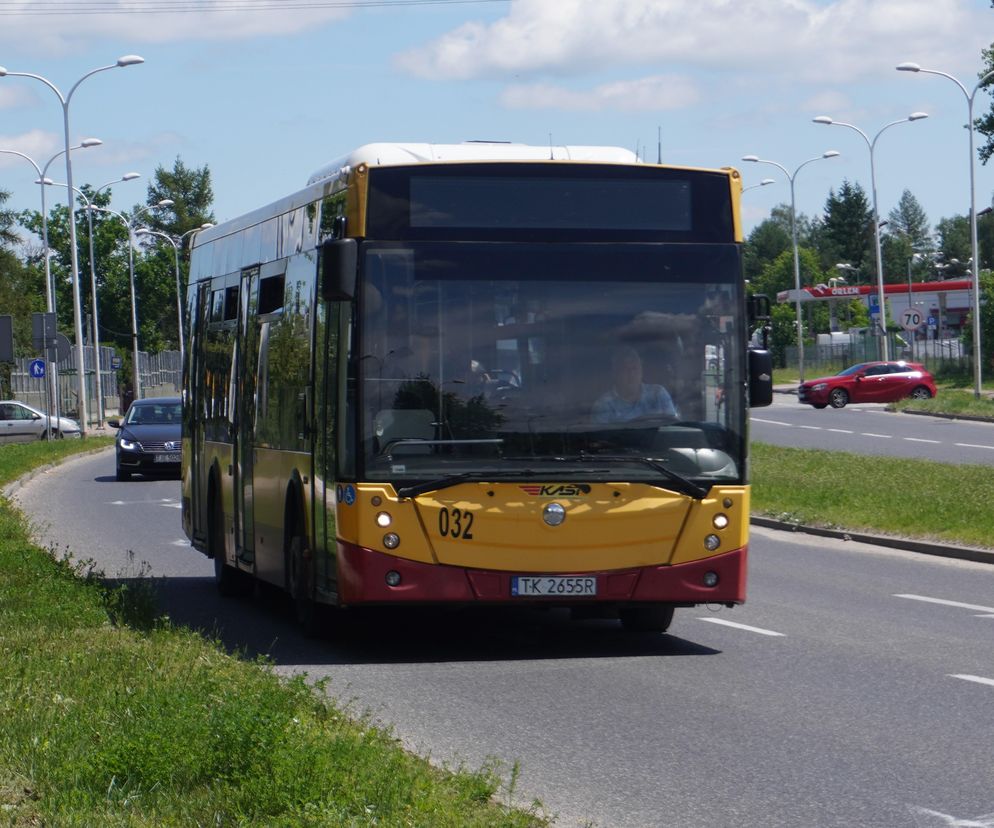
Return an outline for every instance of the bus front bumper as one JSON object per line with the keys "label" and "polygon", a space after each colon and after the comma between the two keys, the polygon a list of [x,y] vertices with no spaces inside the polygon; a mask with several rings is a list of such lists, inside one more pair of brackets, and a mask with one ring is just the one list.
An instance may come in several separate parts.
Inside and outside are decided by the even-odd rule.
{"label": "bus front bumper", "polygon": [[519,573],[525,577],[543,576],[581,576],[596,579],[596,595],[589,597],[570,596],[520,597],[512,594],[512,582],[518,573],[427,564],[412,561],[338,541],[338,592],[341,605],[409,603],[522,604],[533,603],[571,606],[608,603],[629,604],[664,603],[689,605],[702,604],[742,604],[745,598],[747,546],[700,560],[671,566],[652,566],[609,571],[573,573]]}

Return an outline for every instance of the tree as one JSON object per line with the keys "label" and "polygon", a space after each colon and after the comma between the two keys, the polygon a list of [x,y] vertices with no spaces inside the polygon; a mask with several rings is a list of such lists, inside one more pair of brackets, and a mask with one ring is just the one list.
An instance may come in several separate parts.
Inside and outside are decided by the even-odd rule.
{"label": "tree", "polygon": [[825,206],[825,215],[818,241],[822,267],[826,269],[831,268],[837,263],[848,263],[869,279],[875,274],[875,267],[873,215],[866,194],[858,183],[854,184],[845,179],[838,194],[831,190]]}
{"label": "tree", "polygon": [[159,165],[156,169],[147,190],[148,204],[155,204],[164,199],[170,199],[175,203],[166,211],[155,211],[149,218],[147,224],[150,228],[178,238],[183,234],[206,223],[215,221],[212,211],[213,193],[210,170],[206,165],[201,168],[188,168],[178,156],[171,171]]}
{"label": "tree", "polygon": [[[757,290],[754,283],[759,277],[764,267],[786,251],[792,251],[792,235],[790,205],[782,204],[772,208],[770,217],[755,227],[749,236],[745,247],[743,261],[745,276],[753,285],[753,290]],[[810,246],[814,230],[813,222],[803,214],[799,214],[796,219],[796,228],[799,247]]]}
{"label": "tree", "polygon": [[10,193],[6,191],[0,190],[0,247],[12,247],[17,244],[20,240],[14,228],[17,221],[17,214],[13,211],[3,207],[4,203],[8,200]]}
{"label": "tree", "polygon": [[886,281],[895,282],[903,280],[906,276],[909,265],[915,270],[915,254],[931,255],[934,251],[935,246],[927,216],[918,201],[909,190],[904,190],[897,206],[889,213],[886,228],[881,240],[883,267]]}
{"label": "tree", "polygon": [[937,255],[944,267],[944,276],[949,277],[962,277],[970,273],[970,268],[968,263],[971,258],[971,239],[970,222],[968,217],[959,215],[948,218],[943,218],[936,224],[936,231],[939,242],[939,250]]}

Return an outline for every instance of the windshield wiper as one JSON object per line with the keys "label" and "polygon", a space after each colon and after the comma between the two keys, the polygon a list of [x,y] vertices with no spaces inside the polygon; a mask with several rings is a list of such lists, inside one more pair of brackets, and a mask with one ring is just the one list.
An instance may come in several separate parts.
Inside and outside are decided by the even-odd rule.
{"label": "windshield wiper", "polygon": [[[531,478],[540,477],[551,478],[548,470],[525,469],[473,470],[430,480],[397,489],[398,496],[402,498],[412,498],[428,492],[451,487],[467,481],[488,482],[492,480],[508,478]],[[606,473],[609,469],[593,469],[590,473]]]}
{"label": "windshield wiper", "polygon": [[711,487],[705,487],[686,477],[666,467],[661,463],[650,458],[637,455],[614,454],[610,455],[599,454],[593,455],[581,453],[577,459],[584,462],[637,462],[647,466],[658,472],[668,479],[678,483],[695,499],[702,500],[708,495]]}

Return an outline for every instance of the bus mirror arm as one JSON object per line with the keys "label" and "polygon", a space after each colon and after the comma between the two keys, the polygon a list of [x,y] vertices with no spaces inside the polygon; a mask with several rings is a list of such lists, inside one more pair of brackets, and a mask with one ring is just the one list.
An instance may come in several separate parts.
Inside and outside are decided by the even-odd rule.
{"label": "bus mirror arm", "polygon": [[773,369],[771,352],[765,349],[748,348],[749,404],[750,408],[764,407],[772,404],[773,396],[773,384],[772,375]]}
{"label": "bus mirror arm", "polygon": [[354,238],[331,239],[323,244],[321,259],[321,288],[322,298],[326,301],[350,301],[355,298],[357,278],[357,243]]}

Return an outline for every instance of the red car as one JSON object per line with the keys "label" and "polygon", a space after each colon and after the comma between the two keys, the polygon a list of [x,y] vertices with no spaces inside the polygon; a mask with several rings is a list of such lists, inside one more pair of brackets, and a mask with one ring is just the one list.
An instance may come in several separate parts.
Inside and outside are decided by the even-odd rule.
{"label": "red car", "polygon": [[798,393],[799,401],[819,409],[830,405],[834,408],[841,408],[850,402],[892,402],[906,397],[925,399],[935,396],[936,388],[933,376],[920,364],[900,361],[857,363],[834,376],[806,381],[799,386]]}

